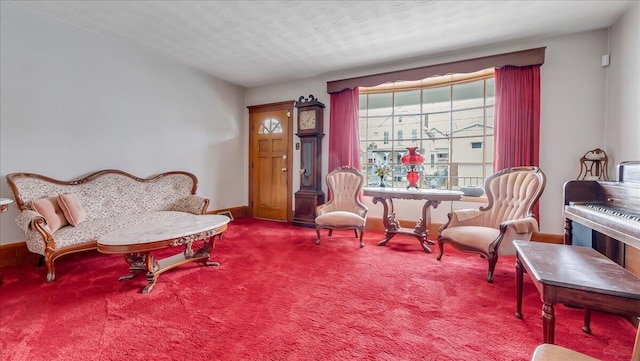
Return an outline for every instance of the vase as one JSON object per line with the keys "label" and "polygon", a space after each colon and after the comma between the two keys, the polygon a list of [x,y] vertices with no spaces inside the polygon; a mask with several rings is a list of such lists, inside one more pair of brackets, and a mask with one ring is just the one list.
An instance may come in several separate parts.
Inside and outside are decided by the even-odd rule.
{"label": "vase", "polygon": [[423,156],[417,152],[417,147],[407,147],[407,153],[401,157],[401,163],[408,168],[407,175],[407,180],[408,184],[407,188],[418,188],[419,176],[419,169],[422,165],[424,160]]}
{"label": "vase", "polygon": [[404,155],[403,155],[401,159],[401,163],[406,166],[414,165],[422,165],[424,158],[421,154],[417,152],[417,147],[407,147],[408,152]]}
{"label": "vase", "polygon": [[380,176],[380,180],[379,187],[386,187],[385,183],[384,182],[384,176]]}

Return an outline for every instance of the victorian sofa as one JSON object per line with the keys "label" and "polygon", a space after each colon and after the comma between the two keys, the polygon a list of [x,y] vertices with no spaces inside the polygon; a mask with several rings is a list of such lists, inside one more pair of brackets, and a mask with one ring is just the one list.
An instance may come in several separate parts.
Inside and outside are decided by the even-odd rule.
{"label": "victorian sofa", "polygon": [[97,241],[100,236],[112,231],[152,221],[170,222],[188,213],[195,214],[204,214],[209,204],[209,199],[196,195],[197,185],[197,177],[191,173],[179,171],[166,172],[151,178],[143,179],[119,170],[102,170],[77,180],[63,181],[32,173],[13,173],[6,176],[11,191],[19,211],[16,222],[25,234],[27,248],[32,252],[41,255],[47,269],[46,281],[50,282],[55,279],[54,261],[63,255],[97,248]]}

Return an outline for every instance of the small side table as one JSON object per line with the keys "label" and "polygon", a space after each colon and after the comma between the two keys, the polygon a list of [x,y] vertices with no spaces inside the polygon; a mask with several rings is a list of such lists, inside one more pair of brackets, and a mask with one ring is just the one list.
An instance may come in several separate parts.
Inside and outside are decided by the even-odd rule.
{"label": "small side table", "polygon": [[[13,203],[14,202],[10,199],[6,198],[0,198],[0,213],[2,213],[8,210],[9,204]],[[3,275],[1,271],[0,274],[0,286],[3,282]]]}
{"label": "small side table", "polygon": [[516,317],[522,319],[523,273],[527,272],[539,292],[543,303],[542,314],[543,343],[554,344],[555,317],[554,304],[559,303],[569,304],[584,308],[584,324],[582,329],[586,333],[590,333],[590,309],[637,317],[640,316],[640,280],[630,272],[590,247],[585,247],[516,240],[514,244],[516,251]]}

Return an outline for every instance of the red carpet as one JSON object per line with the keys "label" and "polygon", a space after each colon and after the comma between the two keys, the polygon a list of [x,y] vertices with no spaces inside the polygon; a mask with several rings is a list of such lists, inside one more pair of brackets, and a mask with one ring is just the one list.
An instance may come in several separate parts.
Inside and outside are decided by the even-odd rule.
{"label": "red carpet", "polygon": [[[375,246],[382,233],[365,232],[365,247],[361,249],[351,232],[335,232],[332,238],[325,237],[320,246],[315,246],[315,231],[280,223],[240,218],[232,223],[214,252],[221,266],[217,268],[189,264],[163,274],[150,295],[139,293],[147,281],[142,277],[118,283],[117,277],[127,273],[127,266],[121,256],[86,252],[61,258],[57,262],[57,280],[50,284],[44,283],[45,271],[29,265],[4,269],[5,283],[0,289],[0,351],[3,360],[412,360],[529,360],[534,349],[542,340],[541,305],[538,293],[525,275],[524,320],[515,319],[514,257],[504,257],[498,262],[494,285],[485,281],[487,262],[477,256],[460,253],[447,246],[442,262],[435,261],[435,254],[425,254],[414,237],[397,236],[384,247]],[[582,310],[557,306],[556,343],[605,360],[630,360],[636,330],[623,317],[595,312],[592,317],[592,336],[581,332]]]}

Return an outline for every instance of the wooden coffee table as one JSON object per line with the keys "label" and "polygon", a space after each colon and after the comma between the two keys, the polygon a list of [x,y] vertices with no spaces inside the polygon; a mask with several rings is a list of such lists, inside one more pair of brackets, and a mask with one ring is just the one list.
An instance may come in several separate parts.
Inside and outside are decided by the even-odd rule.
{"label": "wooden coffee table", "polygon": [[[132,278],[142,272],[146,272],[148,283],[141,291],[145,294],[151,292],[160,274],[178,266],[192,262],[198,262],[208,266],[219,266],[218,262],[210,261],[210,254],[215,246],[215,237],[221,238],[223,233],[226,229],[230,218],[222,215],[196,215],[186,214],[177,220],[168,222],[150,222],[111,232],[102,236],[98,239],[97,248],[99,252],[107,254],[124,254],[125,259],[130,266],[130,274],[120,277],[119,281]],[[162,259],[156,260],[150,251],[184,245],[184,251],[175,255]],[[205,241],[195,252],[191,246],[197,241]]]}
{"label": "wooden coffee table", "polygon": [[550,344],[554,344],[554,331],[555,325],[554,304],[561,303],[584,308],[584,320],[583,331],[590,333],[590,310],[592,309],[624,315],[640,317],[640,279],[622,267],[592,248],[575,246],[524,241],[513,241],[517,252],[516,265],[516,284],[517,306],[516,317],[522,318],[523,272],[527,272],[540,293],[542,301],[543,341]]}

